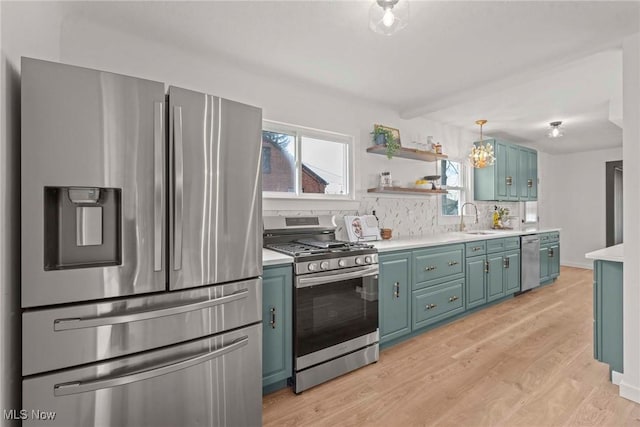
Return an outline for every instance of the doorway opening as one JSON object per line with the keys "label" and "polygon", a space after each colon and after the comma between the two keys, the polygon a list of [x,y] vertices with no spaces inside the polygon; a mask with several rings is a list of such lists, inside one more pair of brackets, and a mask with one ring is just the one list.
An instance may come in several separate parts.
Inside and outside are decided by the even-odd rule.
{"label": "doorway opening", "polygon": [[623,161],[610,161],[606,163],[606,245],[607,247],[623,243]]}

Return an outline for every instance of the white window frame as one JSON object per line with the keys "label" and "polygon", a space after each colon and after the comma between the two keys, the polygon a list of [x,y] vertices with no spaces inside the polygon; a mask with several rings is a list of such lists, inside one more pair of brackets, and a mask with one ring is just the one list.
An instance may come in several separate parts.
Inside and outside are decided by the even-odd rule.
{"label": "white window frame", "polygon": [[[468,161],[465,159],[449,158],[447,161],[459,163],[461,167],[461,175],[462,185],[458,187],[450,187],[447,184],[447,190],[452,189],[461,191],[459,200],[460,206],[469,201],[471,194],[471,188],[470,169]],[[442,210],[443,209],[442,200],[443,195],[438,195],[437,210],[438,208],[438,225],[446,225],[459,224],[461,220],[460,215],[443,215]],[[470,208],[472,213],[463,215],[466,217],[475,216],[475,212]],[[444,171],[439,163],[439,168],[443,177],[444,175]]]}
{"label": "white window frame", "polygon": [[[294,149],[295,163],[295,187],[294,192],[290,192],[262,191],[263,198],[276,199],[296,199],[319,200],[339,200],[350,201],[355,200],[354,183],[354,157],[353,153],[354,145],[354,139],[352,136],[329,131],[311,128],[280,122],[264,119],[262,126],[262,131],[285,133],[291,135],[295,135],[295,145]],[[345,167],[344,174],[346,182],[346,190],[345,194],[334,194],[302,193],[302,162],[301,158],[302,138],[305,137],[345,144]]]}

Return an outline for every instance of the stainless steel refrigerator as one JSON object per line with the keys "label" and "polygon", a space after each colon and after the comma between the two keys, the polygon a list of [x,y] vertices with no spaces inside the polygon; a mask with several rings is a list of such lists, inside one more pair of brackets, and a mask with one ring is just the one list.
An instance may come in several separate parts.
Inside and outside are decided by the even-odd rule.
{"label": "stainless steel refrigerator", "polygon": [[[23,407],[27,412],[23,425],[74,426],[168,426],[261,425],[261,298],[262,248],[261,211],[261,109],[174,86],[166,91],[164,83],[35,59],[22,58],[21,249]],[[45,419],[48,412],[55,412],[55,419]]]}

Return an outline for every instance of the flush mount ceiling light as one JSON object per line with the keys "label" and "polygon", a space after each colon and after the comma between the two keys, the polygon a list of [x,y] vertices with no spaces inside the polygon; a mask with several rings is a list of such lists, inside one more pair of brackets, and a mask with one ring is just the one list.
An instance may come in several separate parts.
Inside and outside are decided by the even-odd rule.
{"label": "flush mount ceiling light", "polygon": [[550,123],[550,127],[547,136],[551,138],[555,138],[563,136],[563,131],[560,127],[562,123],[562,121],[555,121]]}
{"label": "flush mount ceiling light", "polygon": [[369,14],[369,26],[371,30],[379,34],[390,35],[394,34],[407,26],[409,18],[409,9],[408,0],[376,0],[371,4]]}
{"label": "flush mount ceiling light", "polygon": [[477,120],[475,123],[480,126],[480,140],[474,144],[474,145],[469,156],[470,161],[474,168],[482,168],[493,165],[495,160],[493,149],[493,146],[483,141],[483,136],[482,131],[483,125],[487,123],[487,120],[481,119],[483,120]]}

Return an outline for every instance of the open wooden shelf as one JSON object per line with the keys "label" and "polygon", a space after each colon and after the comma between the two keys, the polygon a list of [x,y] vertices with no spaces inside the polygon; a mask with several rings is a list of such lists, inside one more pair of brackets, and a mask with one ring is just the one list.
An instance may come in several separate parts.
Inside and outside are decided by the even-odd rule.
{"label": "open wooden shelf", "polygon": [[441,190],[423,189],[417,188],[395,187],[386,187],[383,189],[375,188],[371,188],[366,191],[369,193],[392,194],[424,195],[448,194],[447,190]]}
{"label": "open wooden shelf", "polygon": [[[410,148],[400,147],[393,156],[394,157],[404,158],[423,161],[429,162],[433,162],[439,160],[448,158],[448,156],[444,154],[437,154],[432,152],[419,150],[418,149]],[[376,145],[367,148],[367,152],[386,156],[386,145]]]}

